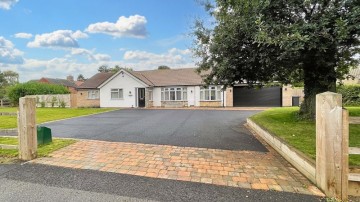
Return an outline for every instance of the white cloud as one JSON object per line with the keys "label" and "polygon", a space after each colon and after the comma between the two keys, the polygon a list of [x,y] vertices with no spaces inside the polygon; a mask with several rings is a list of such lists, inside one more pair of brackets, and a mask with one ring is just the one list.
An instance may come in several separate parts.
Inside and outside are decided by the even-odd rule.
{"label": "white cloud", "polygon": [[106,54],[95,54],[94,56],[97,61],[110,61],[111,60],[111,56],[110,56]]}
{"label": "white cloud", "polygon": [[124,59],[127,60],[161,60],[176,61],[180,61],[184,58],[182,57],[191,53],[189,49],[182,50],[174,48],[170,49],[169,49],[167,53],[161,54],[157,54],[149,52],[143,51],[137,51],[139,50],[133,51],[126,51],[124,54]]}
{"label": "white cloud", "polygon": [[[48,60],[24,59],[24,64],[20,65],[12,64],[7,67],[15,71],[19,72],[21,82],[27,81],[33,79],[38,79],[42,77],[61,78],[66,78],[67,75],[72,75],[75,77],[80,73],[88,78],[92,76],[96,73],[99,66],[104,65],[111,67],[118,65],[122,67],[129,67],[135,70],[148,70],[157,69],[158,66],[162,65],[166,65],[172,68],[185,68],[196,67],[187,49],[184,50],[180,49],[170,49],[163,53],[155,53],[135,50],[133,51],[126,51],[122,60],[110,60],[110,56],[105,54],[98,54],[93,50],[89,50],[81,48],[68,49],[70,52],[63,57],[55,58]],[[85,56],[89,61],[82,61],[73,56]]]}
{"label": "white cloud", "polygon": [[186,49],[184,50],[173,48],[167,51],[167,52],[159,54],[145,51],[141,51],[137,50],[133,51],[126,51],[123,58],[128,66],[138,68],[142,70],[145,69],[154,69],[161,65],[165,65],[174,68],[183,68],[196,67],[192,59],[190,50]]}
{"label": "white cloud", "polygon": [[79,47],[79,45],[77,39],[86,38],[89,36],[87,34],[80,31],[79,30],[74,32],[70,30],[59,30],[49,33],[45,33],[40,35],[36,35],[34,41],[29,42],[27,45],[28,47],[35,48],[43,47],[50,48],[75,48]]}
{"label": "white cloud", "polygon": [[144,16],[136,15],[132,15],[134,16],[129,16],[128,18],[124,16],[119,17],[118,21],[114,23],[110,22],[100,22],[92,24],[90,24],[86,30],[87,32],[92,33],[102,33],[110,35],[118,38],[123,37],[144,38],[146,37],[147,33],[145,25],[146,25],[147,21],[145,17]]}
{"label": "white cloud", "polygon": [[27,39],[32,38],[33,35],[29,33],[17,33],[13,36],[16,38],[20,38]]}
{"label": "white cloud", "polygon": [[75,39],[88,38],[88,35],[86,33],[82,32],[79,30],[78,30],[72,34],[72,37]]}
{"label": "white cloud", "polygon": [[23,65],[14,67],[13,70],[19,72],[21,83],[33,79],[39,79],[42,77],[59,78],[63,78],[65,79],[67,75],[72,75],[76,77],[79,73],[84,74],[85,77],[90,77],[97,72],[97,68],[101,65],[97,62],[89,63],[81,63],[77,61],[70,58],[55,58],[48,60],[26,59]]}
{"label": "white cloud", "polygon": [[12,6],[18,2],[20,0],[0,0],[0,9],[2,9],[9,10],[11,7]]}
{"label": "white cloud", "polygon": [[0,64],[6,65],[9,64],[22,64],[24,61],[23,56],[22,58],[23,52],[15,48],[14,44],[10,41],[5,39],[4,37],[0,36]]}
{"label": "white cloud", "polygon": [[93,50],[91,51],[86,49],[80,48],[73,48],[71,51],[71,55],[81,55],[86,56],[89,60],[94,61],[110,61],[111,59],[111,57],[109,55],[105,54],[94,54],[95,51]]}

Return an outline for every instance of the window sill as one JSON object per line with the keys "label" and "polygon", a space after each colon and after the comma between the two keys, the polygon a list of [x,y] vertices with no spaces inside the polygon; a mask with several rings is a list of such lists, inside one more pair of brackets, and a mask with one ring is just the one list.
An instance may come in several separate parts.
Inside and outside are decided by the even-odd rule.
{"label": "window sill", "polygon": [[188,100],[160,100],[163,102],[185,102]]}
{"label": "window sill", "polygon": [[112,98],[109,100],[125,100],[122,98]]}
{"label": "window sill", "polygon": [[221,102],[221,100],[200,100],[200,102]]}

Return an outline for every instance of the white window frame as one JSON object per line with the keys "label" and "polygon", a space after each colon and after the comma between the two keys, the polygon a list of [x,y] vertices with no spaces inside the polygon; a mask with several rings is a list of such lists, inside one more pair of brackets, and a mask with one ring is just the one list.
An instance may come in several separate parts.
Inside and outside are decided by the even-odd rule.
{"label": "white window frame", "polygon": [[[164,87],[162,88],[161,89],[161,101],[187,101],[187,87]],[[172,98],[171,94],[172,96],[173,94],[173,100]],[[179,96],[180,94],[180,98]]]}
{"label": "white window frame", "polygon": [[[201,87],[200,90],[200,101],[221,101],[221,93],[222,91],[220,86],[210,86],[206,87]],[[214,99],[212,99],[212,93],[215,93],[215,95]]]}
{"label": "white window frame", "polygon": [[99,99],[100,98],[99,95],[99,90],[88,90],[88,95],[87,99],[92,100]]}
{"label": "white window frame", "polygon": [[149,101],[153,101],[153,89],[149,89],[148,92],[149,97]]}
{"label": "white window frame", "polygon": [[[110,89],[110,99],[113,100],[118,100],[123,99],[123,91],[124,93],[123,89],[119,88],[120,89]],[[118,96],[116,97],[112,97],[113,93],[118,93]]]}

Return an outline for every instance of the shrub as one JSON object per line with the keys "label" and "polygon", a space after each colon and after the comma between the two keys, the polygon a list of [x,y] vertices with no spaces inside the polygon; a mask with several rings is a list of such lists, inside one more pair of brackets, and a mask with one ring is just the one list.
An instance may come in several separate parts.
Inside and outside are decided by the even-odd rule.
{"label": "shrub", "polygon": [[45,108],[46,104],[46,102],[45,101],[41,101],[40,104],[41,108]]}
{"label": "shrub", "polygon": [[69,90],[65,87],[61,85],[49,84],[45,83],[33,82],[26,82],[28,83],[17,84],[9,88],[8,93],[8,97],[10,101],[13,105],[18,105],[19,99],[21,97],[23,97],[27,95],[31,95],[62,94],[70,94]]}
{"label": "shrub", "polygon": [[64,108],[66,107],[66,102],[62,100],[61,99],[59,106],[59,107]]}
{"label": "shrub", "polygon": [[51,103],[51,107],[53,108],[54,107],[56,102],[57,102],[57,98],[56,97],[52,97],[52,99],[50,103]]}
{"label": "shrub", "polygon": [[338,93],[342,94],[343,104],[343,105],[350,106],[360,106],[360,85],[340,85],[342,86],[338,86],[337,91]]}

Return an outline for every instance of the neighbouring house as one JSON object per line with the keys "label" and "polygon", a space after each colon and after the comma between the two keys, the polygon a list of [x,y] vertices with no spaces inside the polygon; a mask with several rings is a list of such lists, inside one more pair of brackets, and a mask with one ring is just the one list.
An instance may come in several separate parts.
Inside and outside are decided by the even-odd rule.
{"label": "neighbouring house", "polygon": [[346,75],[344,80],[342,80],[342,83],[346,85],[351,85],[360,84],[360,66],[354,69],[351,69],[347,75]]}
{"label": "neighbouring house", "polygon": [[77,95],[76,97],[77,107],[100,107],[100,90],[98,87],[104,82],[111,77],[115,73],[111,73],[103,72],[102,73],[98,73],[96,74],[92,77],[83,82],[77,89]]}
{"label": "neighbouring house", "polygon": [[62,85],[66,87],[70,92],[72,94],[76,94],[77,92],[77,87],[78,87],[75,82],[73,76],[67,76],[67,78],[65,79],[52,78],[48,78],[44,77],[38,80],[37,81],[37,82],[53,84]]}
{"label": "neighbouring house", "polygon": [[283,87],[277,86],[255,89],[251,89],[244,85],[238,85],[222,90],[222,86],[216,85],[205,86],[201,77],[195,70],[195,68],[186,68],[182,69],[172,69],[139,71],[128,71],[123,69],[112,75],[98,86],[90,86],[94,89],[100,89],[99,99],[100,107],[234,107],[254,107],[295,106],[300,104],[303,94],[302,90],[294,89],[288,86]]}

